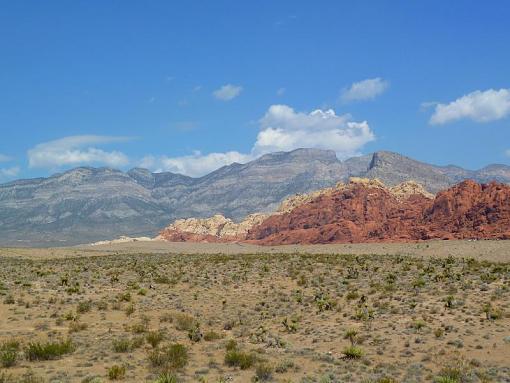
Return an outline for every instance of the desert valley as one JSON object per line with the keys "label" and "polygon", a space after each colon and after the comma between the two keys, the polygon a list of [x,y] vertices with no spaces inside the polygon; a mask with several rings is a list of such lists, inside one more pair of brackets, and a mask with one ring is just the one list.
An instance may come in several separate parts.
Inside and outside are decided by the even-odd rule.
{"label": "desert valley", "polygon": [[0,0],[0,383],[510,383],[510,4],[509,0],[463,1],[355,0],[276,1]]}
{"label": "desert valley", "polygon": [[125,237],[69,247],[40,249],[8,248],[0,250],[0,348],[1,382],[104,382],[117,380],[139,382],[245,382],[249,381],[302,382],[510,382],[510,241],[510,186],[494,181],[486,184],[467,179],[435,193],[412,179],[386,186],[379,178],[352,178],[329,187],[285,197],[273,212],[252,213],[237,221],[219,214],[209,218],[179,218],[150,237]]}

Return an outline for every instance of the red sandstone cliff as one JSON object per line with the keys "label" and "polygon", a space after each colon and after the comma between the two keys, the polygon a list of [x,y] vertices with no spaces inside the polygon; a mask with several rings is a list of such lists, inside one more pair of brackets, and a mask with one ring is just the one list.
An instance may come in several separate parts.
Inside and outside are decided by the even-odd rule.
{"label": "red sandstone cliff", "polygon": [[510,186],[498,183],[480,184],[473,181],[466,181],[441,192],[432,200],[418,194],[413,195],[404,200],[399,200],[385,188],[368,188],[360,184],[349,189],[341,190],[322,196],[283,215],[270,217],[258,226],[251,229],[247,237],[248,241],[263,244],[296,244],[350,242],[374,242],[437,239],[464,239],[468,238],[485,239],[510,239]]}
{"label": "red sandstone cliff", "polygon": [[409,182],[388,189],[378,180],[352,179],[349,184],[342,184],[307,195],[293,197],[283,203],[281,209],[270,216],[258,215],[249,216],[244,222],[236,224],[222,216],[215,216],[208,219],[198,219],[178,220],[160,233],[160,238],[172,241],[203,242],[220,242],[243,241],[265,245],[358,242],[387,242],[435,239],[510,239],[510,186],[501,183],[479,184],[473,181],[465,181],[439,193],[435,197],[424,191],[417,183]]}

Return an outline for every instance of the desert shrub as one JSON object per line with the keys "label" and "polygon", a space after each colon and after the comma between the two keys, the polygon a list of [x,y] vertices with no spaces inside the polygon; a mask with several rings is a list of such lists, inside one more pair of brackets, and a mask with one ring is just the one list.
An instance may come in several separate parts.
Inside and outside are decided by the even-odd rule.
{"label": "desert shrub", "polygon": [[350,359],[357,359],[361,358],[364,354],[363,350],[359,347],[351,345],[343,350],[343,352],[342,352],[345,358]]}
{"label": "desert shrub", "polygon": [[78,332],[87,329],[88,325],[85,323],[75,322],[71,322],[69,328],[69,332],[72,333]]}
{"label": "desert shrub", "polygon": [[357,309],[354,315],[354,317],[358,320],[364,321],[368,321],[374,318],[375,313],[373,309],[371,308],[366,307],[362,307]]}
{"label": "desert shrub", "polygon": [[64,315],[64,319],[68,321],[75,321],[78,319],[78,315],[71,311],[70,311],[65,314]]}
{"label": "desert shrub", "polygon": [[350,329],[346,331],[344,335],[344,339],[347,339],[352,343],[350,344],[354,346],[358,341],[358,331],[354,329]]}
{"label": "desert shrub", "polygon": [[69,353],[73,352],[75,348],[70,339],[62,341],[42,343],[38,342],[32,342],[28,344],[24,351],[26,356],[28,360],[32,361],[41,360],[50,360],[57,359],[62,356]]}
{"label": "desert shrub", "polygon": [[292,333],[296,333],[298,329],[297,321],[295,318],[291,318],[290,323],[287,317],[282,322],[282,324],[285,328],[287,332]]}
{"label": "desert shrub", "polygon": [[11,339],[4,342],[0,345],[0,350],[12,350],[19,351],[20,347],[20,342],[16,339]]}
{"label": "desert shrub", "polygon": [[425,327],[426,327],[426,322],[422,320],[415,320],[415,321],[411,323],[410,327],[415,330],[418,331]]}
{"label": "desert shrub", "polygon": [[5,368],[11,367],[15,365],[17,361],[18,356],[18,352],[15,350],[9,349],[5,349],[7,350],[1,350],[0,353],[0,365]]}
{"label": "desert shrub", "polygon": [[426,284],[426,282],[424,278],[423,277],[419,277],[415,280],[414,280],[412,284],[413,288],[423,288]]}
{"label": "desert shrub", "polygon": [[184,345],[180,344],[172,344],[161,349],[157,349],[153,351],[149,354],[149,360],[152,366],[157,368],[161,368],[165,370],[175,370],[180,369],[185,367],[188,362],[189,357],[187,349]]}
{"label": "desert shrub", "polygon": [[173,374],[171,374],[166,372],[161,374],[160,374],[156,380],[155,379],[154,383],[176,383],[178,382],[177,377]]}
{"label": "desert shrub", "polygon": [[229,339],[225,344],[225,348],[227,351],[234,350],[238,348],[237,342],[233,339]]}
{"label": "desert shrub", "polygon": [[322,292],[320,292],[315,295],[314,300],[317,306],[319,312],[322,312],[327,310],[331,310],[336,306],[336,302],[334,301],[327,295]]}
{"label": "desert shrub", "polygon": [[350,291],[346,294],[346,298],[348,301],[353,300],[358,298],[359,296],[358,292],[354,291]]}
{"label": "desert shrub", "polygon": [[397,383],[397,380],[394,379],[390,377],[382,377],[377,380],[377,383]]}
{"label": "desert shrub", "polygon": [[77,282],[75,282],[73,286],[67,288],[66,291],[69,295],[76,294],[78,294],[80,292],[79,283]]}
{"label": "desert shrub", "polygon": [[255,374],[257,381],[262,381],[262,382],[271,380],[273,371],[273,367],[269,365],[269,364],[265,362],[260,362],[262,363],[257,364]]}
{"label": "desert shrub", "polygon": [[132,333],[137,334],[141,334],[147,332],[148,330],[149,323],[145,320],[141,320],[140,322],[136,323],[133,324],[130,329]]}
{"label": "desert shrub", "polygon": [[491,320],[497,320],[503,318],[503,309],[493,307],[490,303],[484,306],[483,311],[486,315],[486,319]]}
{"label": "desert shrub", "polygon": [[298,286],[307,286],[308,282],[308,281],[305,275],[303,274],[301,274],[298,279],[297,282]]}
{"label": "desert shrub", "polygon": [[135,312],[136,308],[134,304],[129,304],[125,309],[125,313],[128,317],[132,315]]}
{"label": "desert shrub", "polygon": [[156,331],[149,331],[146,335],[146,339],[149,344],[155,349],[164,338],[164,333],[160,330]]}
{"label": "desert shrub", "polygon": [[121,380],[125,378],[126,371],[126,367],[125,366],[113,365],[112,367],[108,368],[108,378],[111,380]]}
{"label": "desert shrub", "polygon": [[132,338],[131,343],[131,349],[135,349],[139,348],[143,345],[145,341],[145,337],[141,336],[136,336]]}
{"label": "desert shrub", "polygon": [[197,324],[196,320],[191,316],[187,314],[182,313],[178,313],[174,315],[174,319],[173,321],[177,330],[184,331],[189,331],[193,329]]}
{"label": "desert shrub", "polygon": [[441,370],[440,374],[434,379],[434,383],[460,383],[462,380],[462,373],[460,370],[453,368],[448,368]]}
{"label": "desert shrub", "polygon": [[451,309],[455,307],[456,305],[456,300],[454,296],[453,295],[449,295],[444,298],[445,306],[447,308]]}
{"label": "desert shrub", "polygon": [[222,335],[212,330],[208,331],[204,334],[204,340],[207,341],[211,341],[218,340],[222,338]]}
{"label": "desert shrub", "polygon": [[190,329],[188,331],[188,338],[193,342],[198,342],[202,339],[203,335],[200,329],[199,323],[197,321],[194,326]]}
{"label": "desert shrub", "polygon": [[118,300],[121,302],[131,302],[132,297],[131,296],[130,292],[126,292],[118,295]]}
{"label": "desert shrub", "polygon": [[462,359],[456,359],[449,360],[447,365],[440,370],[439,374],[435,377],[434,382],[437,383],[458,383],[470,381],[472,380],[467,377],[470,375],[470,368],[468,363]]}
{"label": "desert shrub", "polygon": [[90,311],[92,306],[92,305],[91,301],[83,301],[78,303],[76,311],[78,312],[76,313],[82,314]]}
{"label": "desert shrub", "polygon": [[123,353],[131,351],[132,347],[132,342],[128,339],[123,338],[121,339],[113,340],[112,344],[113,348],[113,351],[117,353]]}
{"label": "desert shrub", "polygon": [[460,383],[460,380],[455,379],[447,376],[439,376],[435,378],[434,382],[437,383]]}
{"label": "desert shrub", "polygon": [[291,360],[285,360],[281,362],[275,367],[275,372],[280,373],[284,373],[292,369],[296,368],[296,364]]}
{"label": "desert shrub", "polygon": [[237,349],[233,349],[226,352],[225,359],[225,364],[231,367],[238,367],[244,370],[249,368],[253,366],[256,361],[256,357],[254,354],[241,351]]}

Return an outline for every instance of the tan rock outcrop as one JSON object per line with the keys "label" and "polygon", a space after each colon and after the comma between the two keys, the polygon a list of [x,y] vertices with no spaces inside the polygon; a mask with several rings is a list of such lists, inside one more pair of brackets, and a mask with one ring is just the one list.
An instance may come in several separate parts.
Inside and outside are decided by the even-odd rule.
{"label": "tan rock outcrop", "polygon": [[419,194],[429,199],[433,199],[435,195],[427,191],[423,187],[423,186],[414,181],[406,181],[390,188],[389,189],[390,193],[398,199],[396,200],[402,201],[407,199],[413,195]]}
{"label": "tan rock outcrop", "polygon": [[252,227],[261,223],[270,215],[266,214],[252,214],[247,216],[243,221],[236,223],[232,220],[221,215],[217,214],[212,217],[201,219],[197,218],[181,219],[177,220],[162,231],[157,238],[173,241],[186,241],[192,239],[196,242],[217,242],[241,240],[245,238],[248,231]]}

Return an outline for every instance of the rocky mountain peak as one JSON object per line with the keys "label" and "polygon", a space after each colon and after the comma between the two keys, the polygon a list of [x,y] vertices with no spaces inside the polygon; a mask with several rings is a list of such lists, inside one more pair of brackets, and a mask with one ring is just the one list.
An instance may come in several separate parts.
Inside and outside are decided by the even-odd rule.
{"label": "rocky mountain peak", "polygon": [[147,169],[141,168],[133,168],[127,172],[128,175],[139,184],[145,187],[146,188],[152,189],[153,188],[155,183],[155,179],[154,174]]}
{"label": "rocky mountain peak", "polygon": [[[501,182],[510,182],[510,167],[502,165],[489,166],[478,171],[430,165],[395,153],[383,151],[339,161],[333,151],[303,148],[287,152],[270,153],[245,164],[230,164],[198,179],[170,172],[152,173],[148,169],[134,168],[127,172],[109,168],[80,167],[45,178],[19,180],[0,185],[0,244],[7,245],[31,244],[64,245],[91,242],[122,236],[153,236],[174,219],[194,217],[203,218],[219,214],[238,223],[249,214],[275,211],[283,200],[296,194],[307,195],[291,201],[288,205],[293,206],[315,191],[333,187],[339,182],[345,182],[352,176],[381,180],[388,188],[413,179],[423,186],[426,191],[435,193],[467,178],[471,178],[479,182],[487,182],[495,179]],[[416,189],[408,185],[402,194]]]}

